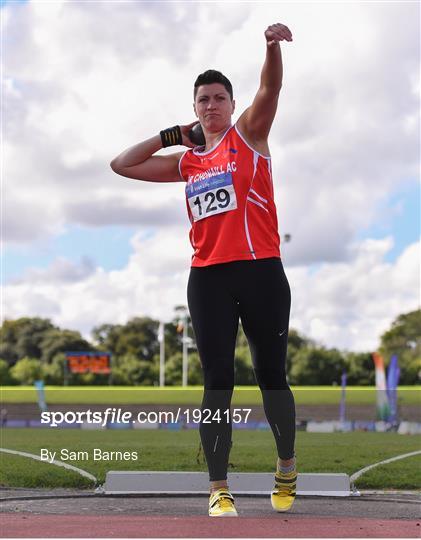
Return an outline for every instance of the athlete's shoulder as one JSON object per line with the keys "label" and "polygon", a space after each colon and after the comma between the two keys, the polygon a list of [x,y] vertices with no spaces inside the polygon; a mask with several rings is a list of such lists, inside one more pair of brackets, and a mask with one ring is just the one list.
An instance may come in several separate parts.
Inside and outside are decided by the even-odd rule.
{"label": "athlete's shoulder", "polygon": [[195,149],[191,148],[187,148],[182,154],[180,158],[180,163],[183,162],[185,162],[195,158],[196,157],[193,151]]}
{"label": "athlete's shoulder", "polygon": [[251,140],[248,134],[245,133],[243,126],[239,119],[234,125],[235,129],[235,135],[248,149],[254,153],[256,153],[265,158],[270,159],[270,154],[268,145],[267,141],[259,141]]}
{"label": "athlete's shoulder", "polygon": [[196,161],[196,158],[193,153],[193,148],[189,148],[182,152],[178,162],[178,167],[179,173],[181,177],[186,182],[186,177],[187,171],[193,166]]}

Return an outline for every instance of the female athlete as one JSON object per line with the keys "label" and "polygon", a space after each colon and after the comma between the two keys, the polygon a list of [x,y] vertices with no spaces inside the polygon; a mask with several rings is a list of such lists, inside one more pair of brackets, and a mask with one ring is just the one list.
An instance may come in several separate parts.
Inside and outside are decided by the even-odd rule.
{"label": "female athlete", "polygon": [[[272,507],[280,513],[289,510],[294,502],[297,476],[295,464],[295,407],[294,398],[287,382],[285,369],[290,309],[290,288],[282,265],[268,138],[277,108],[283,75],[280,41],[292,41],[292,34],[285,25],[277,23],[265,29],[266,57],[261,73],[260,86],[252,103],[232,126],[231,120],[235,107],[231,82],[221,73],[212,69],[200,74],[194,85],[194,111],[199,122],[170,128],[124,151],[111,162],[112,170],[123,176],[144,181],[163,182],[185,182],[187,211],[191,222],[190,240],[194,251],[192,259],[187,291],[189,309],[204,376],[202,411],[208,410],[206,423],[203,415],[199,431],[209,471],[210,486],[209,515],[213,517],[237,516],[233,497],[228,488],[227,473],[232,431],[230,407],[234,384],[234,358],[236,337],[240,317],[251,351],[254,373],[262,394],[264,410],[274,436],[278,454],[274,487],[271,493]],[[189,147],[186,151],[163,156],[154,154],[162,147],[181,145]],[[197,144],[198,138],[191,130],[200,122],[204,144]]]}

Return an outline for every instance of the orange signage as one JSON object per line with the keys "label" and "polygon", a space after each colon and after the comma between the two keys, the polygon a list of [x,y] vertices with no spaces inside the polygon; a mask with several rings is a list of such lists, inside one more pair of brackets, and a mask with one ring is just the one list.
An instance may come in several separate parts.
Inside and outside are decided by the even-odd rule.
{"label": "orange signage", "polygon": [[72,373],[86,373],[88,372],[100,374],[108,374],[111,372],[110,363],[110,356],[107,354],[96,353],[92,354],[68,354],[67,356],[69,371]]}

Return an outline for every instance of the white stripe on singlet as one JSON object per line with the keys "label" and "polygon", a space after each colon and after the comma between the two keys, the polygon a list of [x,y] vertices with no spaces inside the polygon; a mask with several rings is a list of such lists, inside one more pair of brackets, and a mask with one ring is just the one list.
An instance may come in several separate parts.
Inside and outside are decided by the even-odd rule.
{"label": "white stripe on singlet", "polygon": [[269,213],[269,211],[259,202],[255,200],[248,196],[247,199],[249,201],[257,205],[267,212]]}
{"label": "white stripe on singlet", "polygon": [[261,201],[265,203],[269,202],[264,198],[257,193],[254,189],[250,189],[250,193],[251,192]]}
{"label": "white stripe on singlet", "polygon": [[[256,258],[255,254],[251,240],[250,235],[247,218],[247,202],[245,205],[244,218],[246,235],[251,254],[255,260]],[[251,183],[249,190],[249,194],[253,183],[257,168],[258,158],[259,160],[259,155],[257,152],[253,151],[253,162],[254,168],[253,175]],[[247,200],[249,200],[248,193],[247,195]]]}

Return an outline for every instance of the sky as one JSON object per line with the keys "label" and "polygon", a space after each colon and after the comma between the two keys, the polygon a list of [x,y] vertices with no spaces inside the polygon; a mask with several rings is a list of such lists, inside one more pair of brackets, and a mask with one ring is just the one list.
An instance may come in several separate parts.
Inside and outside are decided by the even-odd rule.
{"label": "sky", "polygon": [[[280,246],[292,293],[291,326],[323,346],[355,351],[375,351],[382,335],[398,315],[420,307],[420,191],[419,178],[420,6],[418,2],[211,2],[9,1],[1,2],[2,110],[2,199],[1,238],[2,320],[26,316],[48,318],[59,327],[77,330],[88,340],[94,327],[104,323],[123,324],[134,316],[149,316],[169,322],[174,317],[174,306],[187,304],[186,291],[192,252],[183,183],[150,183],[115,175],[108,163],[125,149],[175,124],[188,124],[196,119],[193,110],[193,84],[198,74],[210,68],[222,71],[232,81],[236,106],[232,122],[250,105],[257,90],[265,55],[264,30],[277,21],[292,30],[293,42],[281,42],[284,75],[277,113],[269,138],[280,235],[291,234],[291,241]],[[158,152],[164,154],[184,149],[176,146]]]}

